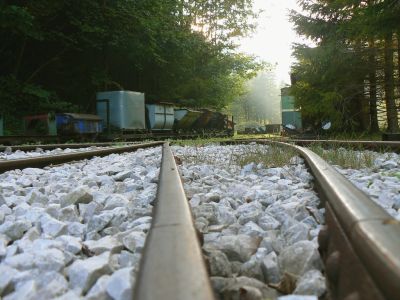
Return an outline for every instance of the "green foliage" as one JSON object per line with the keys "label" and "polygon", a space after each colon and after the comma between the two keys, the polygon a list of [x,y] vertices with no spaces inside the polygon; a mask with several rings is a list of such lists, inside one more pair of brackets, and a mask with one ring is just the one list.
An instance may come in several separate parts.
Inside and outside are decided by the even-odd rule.
{"label": "green foliage", "polygon": [[[196,106],[205,106],[222,109],[245,91],[245,80],[252,77],[263,65],[252,57],[236,53],[233,37],[244,36],[254,28],[253,0],[224,0],[202,1],[162,0],[112,1],[76,0],[66,1],[60,0],[10,1],[0,0],[0,38],[2,42],[0,49],[0,110],[17,118],[49,108],[66,108],[64,102],[70,102],[84,112],[95,112],[95,92],[103,90],[132,90],[145,92],[147,99],[174,102],[182,102]],[[204,22],[203,30],[199,28],[199,22]]]}
{"label": "green foliage", "polygon": [[[294,53],[298,61],[291,69],[297,81],[292,90],[308,124],[315,124],[328,119],[333,122],[333,129],[337,131],[367,131],[377,116],[372,114],[372,110],[376,110],[376,99],[383,96],[378,93],[386,86],[387,76],[382,77],[383,43],[384,39],[392,39],[391,33],[400,30],[399,16],[400,12],[400,6],[398,2],[389,0],[381,1],[372,0],[368,1],[338,0],[331,1],[319,0],[303,0],[298,1],[305,11],[302,15],[292,11],[291,18],[298,33],[314,41],[315,47],[300,45],[295,46]],[[376,82],[381,85],[376,87]]]}

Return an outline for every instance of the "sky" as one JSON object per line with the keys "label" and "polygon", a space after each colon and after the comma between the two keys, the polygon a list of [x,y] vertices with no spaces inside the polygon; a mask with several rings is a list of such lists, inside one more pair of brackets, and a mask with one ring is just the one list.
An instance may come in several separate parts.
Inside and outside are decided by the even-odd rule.
{"label": "sky", "polygon": [[256,55],[268,62],[276,65],[276,78],[279,85],[283,83],[290,84],[290,75],[289,77],[290,66],[294,61],[291,52],[292,43],[297,42],[305,42],[295,33],[292,22],[290,23],[288,15],[290,9],[300,10],[295,0],[254,0],[255,4],[255,9],[262,9],[263,11],[257,20],[258,26],[257,30],[252,36],[241,41],[240,50],[247,53]]}

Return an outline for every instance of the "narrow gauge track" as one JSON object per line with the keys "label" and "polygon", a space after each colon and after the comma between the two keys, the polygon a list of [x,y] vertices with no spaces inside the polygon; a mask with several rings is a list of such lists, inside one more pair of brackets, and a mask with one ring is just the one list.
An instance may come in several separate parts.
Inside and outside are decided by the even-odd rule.
{"label": "narrow gauge track", "polygon": [[[324,261],[329,285],[329,299],[400,299],[400,256],[400,224],[318,156],[309,150],[300,147],[278,142],[282,147],[294,147],[306,161],[315,179],[320,197],[325,200],[327,229],[321,231],[319,238],[321,255]],[[201,255],[201,250],[193,224],[188,203],[183,191],[176,165],[168,145],[164,145],[162,165],[158,185],[156,204],[151,229],[146,244],[138,276],[136,280],[135,299],[213,299],[212,291]],[[12,167],[3,165],[1,171],[32,166],[42,166],[51,163],[59,163],[84,158],[80,154],[66,155],[62,159],[33,162],[35,159],[29,159]],[[126,147],[92,152],[92,155],[106,155],[117,150],[122,152],[144,147],[142,144]],[[271,144],[275,142],[255,140],[251,142],[263,144]],[[144,144],[148,147],[160,145],[159,142]],[[229,143],[244,143],[241,141],[232,141]]]}
{"label": "narrow gauge track", "polygon": [[[351,147],[359,149],[378,150],[378,151],[383,149],[390,150],[396,152],[400,152],[400,142],[392,141],[358,141],[336,140],[299,140],[295,139],[287,140],[282,140],[278,139],[277,141],[285,142],[301,146],[319,145],[336,147]],[[69,148],[74,149],[94,146],[99,147],[104,147],[116,145],[117,142],[96,142],[94,143],[80,143],[58,144],[44,144],[22,145],[12,145],[8,146],[0,145],[0,151],[4,151],[10,149],[13,151],[19,150],[24,151],[32,151],[38,148],[45,150],[50,150],[58,148],[63,149]],[[237,139],[238,142],[245,142],[249,141],[249,139]],[[134,144],[140,142],[122,142],[128,144]],[[190,138],[190,136],[185,137],[180,136],[179,138]]]}
{"label": "narrow gauge track", "polygon": [[85,141],[98,141],[97,143],[103,144],[119,142],[142,142],[146,140],[155,140],[178,139],[189,139],[211,137],[216,137],[214,138],[232,136],[230,133],[219,132],[199,133],[189,133],[167,132],[149,132],[147,133],[123,134],[117,134],[101,136],[94,138],[88,138],[76,136],[51,136],[47,135],[39,136],[38,135],[32,136],[0,136],[0,145],[7,146],[17,146],[25,143],[59,143],[66,142],[72,139],[75,139]]}
{"label": "narrow gauge track", "polygon": [[[275,144],[285,147],[292,147],[304,158],[311,172],[315,178],[316,186],[319,194],[325,205],[326,211],[326,228],[320,232],[318,239],[322,258],[324,262],[328,280],[329,298],[350,300],[365,299],[400,299],[400,223],[393,218],[384,210],[316,154],[305,148],[281,142],[277,142],[254,140],[247,140],[246,143]],[[238,141],[232,141],[225,144],[234,144]]]}
{"label": "narrow gauge track", "polygon": [[[102,147],[115,146],[117,142],[105,142],[103,143],[86,143],[54,144],[42,144],[24,145],[0,146],[0,151],[5,151],[9,149],[9,150],[14,151],[18,150],[23,151],[31,151],[35,150],[39,148],[43,150],[51,150],[59,148],[62,149],[67,149],[65,148],[74,149],[90,147]],[[129,143],[123,143],[126,144],[135,144],[131,142]]]}
{"label": "narrow gauge track", "polygon": [[0,162],[0,172],[4,172],[10,170],[17,169],[21,169],[31,167],[41,168],[53,164],[59,164],[79,160],[91,158],[95,156],[100,156],[100,157],[115,153],[121,153],[125,152],[134,151],[141,148],[145,148],[157,146],[162,145],[162,142],[149,142],[151,143],[138,144],[120,147],[114,147],[107,149],[88,151],[82,152],[57,155],[42,156],[33,158],[19,159],[3,161]]}
{"label": "narrow gauge track", "polygon": [[189,205],[184,192],[183,187],[174,158],[167,142],[163,147],[163,154],[158,187],[156,204],[151,228],[146,241],[145,249],[136,283],[134,299],[149,300],[155,299],[178,300],[210,300],[214,299],[210,282],[202,256],[200,245],[193,222]]}
{"label": "narrow gauge track", "polygon": [[326,147],[339,147],[360,149],[380,151],[384,150],[397,152],[398,154],[400,151],[400,142],[396,141],[363,141],[337,140],[315,139],[288,139],[284,138],[264,139],[248,139],[244,138],[236,140],[236,141],[245,143],[251,141],[268,141],[285,142],[291,144],[302,146],[319,145]]}
{"label": "narrow gauge track", "polygon": [[338,147],[350,147],[363,149],[374,150],[390,150],[396,152],[400,152],[400,142],[394,141],[360,141],[338,140],[303,140],[291,139],[286,142],[291,143],[301,146],[309,146],[314,144]]}

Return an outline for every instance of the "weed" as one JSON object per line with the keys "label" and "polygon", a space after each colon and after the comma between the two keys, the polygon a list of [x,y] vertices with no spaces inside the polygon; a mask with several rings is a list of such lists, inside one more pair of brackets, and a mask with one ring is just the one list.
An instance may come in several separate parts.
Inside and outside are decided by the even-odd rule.
{"label": "weed", "polygon": [[256,144],[252,144],[247,153],[235,154],[234,152],[232,155],[232,161],[236,164],[242,167],[250,163],[261,164],[265,167],[281,167],[285,165],[289,164],[292,158],[298,154],[294,149],[281,147],[272,145],[273,146],[265,146]]}
{"label": "weed", "polygon": [[218,164],[223,161],[227,167],[233,166],[237,166],[241,168],[246,165],[253,163],[257,165],[261,164],[265,167],[281,167],[290,163],[292,158],[297,155],[296,151],[293,149],[288,149],[277,146],[272,146],[253,144],[252,144],[238,148],[233,146],[228,156],[220,157],[218,153],[213,155],[208,155],[207,151],[203,147],[193,146],[194,150],[189,151],[180,156],[186,163],[201,164]]}
{"label": "weed", "polygon": [[375,160],[377,156],[377,153],[369,151],[363,151],[351,149],[340,148],[336,148],[324,149],[321,145],[313,144],[308,148],[320,156],[325,160],[331,164],[340,166],[344,168],[351,168],[355,169],[368,168],[373,168]]}

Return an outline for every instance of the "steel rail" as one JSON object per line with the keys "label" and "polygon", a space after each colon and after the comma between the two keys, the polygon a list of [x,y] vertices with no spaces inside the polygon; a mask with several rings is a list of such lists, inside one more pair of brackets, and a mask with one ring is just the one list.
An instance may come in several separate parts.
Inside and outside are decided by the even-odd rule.
{"label": "steel rail", "polygon": [[[45,150],[52,150],[58,148],[63,149],[70,148],[68,149],[86,148],[94,146],[97,147],[105,147],[114,146],[118,143],[114,142],[104,142],[102,143],[82,143],[60,144],[48,144],[26,145],[20,145],[4,146],[0,146],[0,151],[7,151],[5,150],[10,149],[13,151],[19,150],[24,151],[32,151],[37,149],[38,148]],[[122,142],[127,145],[133,144],[133,142]]]}
{"label": "steel rail", "polygon": [[314,140],[293,139],[286,141],[289,143],[293,143],[297,145],[306,146],[314,144],[318,144],[331,145],[347,147],[361,147],[367,149],[372,149],[376,150],[385,149],[390,149],[396,151],[400,151],[400,142],[394,141],[366,141],[368,140],[362,141],[334,140]]}
{"label": "steel rail", "polygon": [[328,140],[326,139],[322,140],[300,139],[289,139],[285,138],[265,139],[266,138],[258,139],[250,139],[244,138],[242,139],[238,139],[234,141],[247,142],[252,141],[256,142],[257,141],[266,141],[283,142],[303,146],[307,146],[315,144],[316,145],[328,146],[347,147],[351,147],[375,150],[389,149],[400,153],[400,142],[396,141],[370,141],[366,140],[362,141],[338,140]]}
{"label": "steel rail", "polygon": [[210,282],[203,259],[199,241],[197,236],[188,202],[186,198],[176,164],[168,143],[163,145],[163,158],[159,178],[156,202],[151,229],[146,240],[144,251],[135,285],[134,299],[147,300],[161,299],[166,300],[210,300],[214,298]]}
{"label": "steel rail", "polygon": [[298,146],[295,146],[307,162],[318,182],[321,189],[320,191],[329,204],[340,223],[357,255],[361,260],[381,292],[385,299],[400,299],[400,223],[392,218],[386,211],[373,201],[363,192],[354,186],[353,184],[316,154],[309,150]]}
{"label": "steel rail", "polygon": [[[332,295],[332,299],[387,299],[394,300],[400,299],[400,222],[395,219],[319,156],[310,150],[299,146],[281,142],[253,140],[246,141],[262,144],[274,144],[295,149],[305,160],[315,178],[316,184],[321,198],[326,201],[326,216],[328,227],[326,231],[321,231],[319,238],[320,250],[328,253],[325,261],[328,278],[344,290]],[[354,260],[346,256],[356,255]]]}
{"label": "steel rail", "polygon": [[158,146],[162,146],[163,142],[152,142],[148,143],[138,144],[121,147],[116,147],[105,149],[75,153],[56,155],[43,156],[32,158],[0,161],[0,172],[3,172],[15,169],[21,169],[31,167],[41,168],[50,165],[65,163],[78,160],[87,159],[97,156],[101,157],[115,153],[121,153],[125,152],[134,151],[141,148],[146,148]]}

